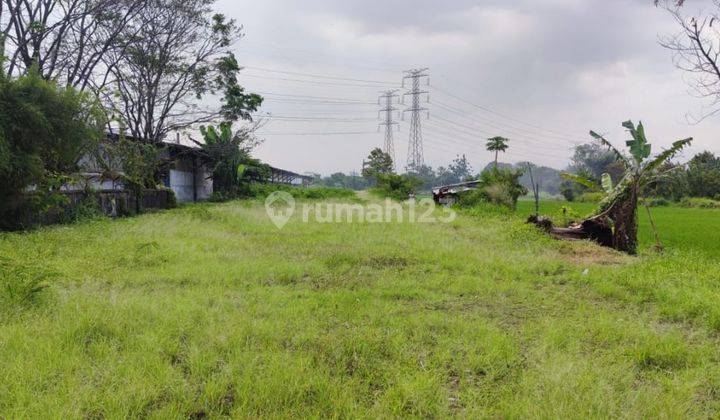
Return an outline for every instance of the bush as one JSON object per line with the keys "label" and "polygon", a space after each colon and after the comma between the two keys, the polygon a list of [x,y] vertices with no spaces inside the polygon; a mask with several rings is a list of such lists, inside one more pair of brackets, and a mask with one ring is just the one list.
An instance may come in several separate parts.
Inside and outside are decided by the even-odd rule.
{"label": "bush", "polygon": [[[36,193],[33,198],[55,198],[44,193],[58,190],[64,175],[75,172],[77,168],[77,163],[86,148],[100,139],[104,114],[97,101],[87,94],[59,86],[53,82],[44,80],[36,71],[30,71],[28,75],[13,79],[0,72],[0,219],[5,228],[20,228],[25,227],[14,222],[13,218],[38,210],[34,207],[29,210],[25,206],[35,207],[34,203],[27,203],[27,189],[34,185]],[[39,209],[43,210],[44,202]]]}
{"label": "bush", "polygon": [[59,220],[60,223],[72,223],[80,221],[97,219],[102,217],[103,215],[96,197],[92,193],[84,196],[81,200],[72,205],[69,205],[63,210]]}
{"label": "bush", "polygon": [[393,174],[378,174],[377,179],[377,187],[372,190],[376,195],[383,197],[387,197],[402,201],[407,200],[411,195],[415,194],[417,188],[423,184],[423,181],[416,177],[405,174],[401,175]]}
{"label": "bush", "polygon": [[[606,194],[601,192],[585,192],[578,197],[576,201],[584,203],[598,203],[603,200]],[[567,200],[570,201],[572,200]]]}
{"label": "bush", "polygon": [[670,205],[670,201],[668,199],[661,197],[649,197],[644,200],[647,205],[651,207],[662,207]]}
{"label": "bush", "polygon": [[566,201],[571,202],[575,201],[576,195],[575,191],[572,186],[570,181],[564,181],[561,185],[560,193],[563,196]]}
{"label": "bush", "polygon": [[551,215],[551,219],[556,226],[566,227],[583,219],[583,217],[570,206],[562,206]]}
{"label": "bush", "polygon": [[462,207],[471,207],[476,206],[481,203],[489,203],[504,206],[513,210],[516,208],[518,198],[523,195],[527,194],[528,190],[520,184],[519,180],[523,173],[522,171],[507,169],[499,169],[493,168],[482,173],[477,188],[459,194],[459,205]]}
{"label": "bush", "polygon": [[685,197],[680,202],[681,207],[695,208],[716,209],[720,209],[720,201],[715,200],[706,198],[699,198]]}

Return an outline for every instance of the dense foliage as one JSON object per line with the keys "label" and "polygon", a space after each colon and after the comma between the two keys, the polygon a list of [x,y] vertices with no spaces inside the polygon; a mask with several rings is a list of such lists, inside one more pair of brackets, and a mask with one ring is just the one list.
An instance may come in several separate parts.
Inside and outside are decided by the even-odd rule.
{"label": "dense foliage", "polygon": [[494,165],[497,169],[498,161],[498,156],[499,152],[505,152],[509,147],[508,142],[509,144],[509,139],[500,136],[496,136],[488,139],[486,143],[486,150],[491,151],[489,152],[494,152],[495,157],[494,158]]}
{"label": "dense foliage", "polygon": [[479,178],[479,184],[476,189],[465,192],[460,194],[460,205],[464,207],[472,207],[482,203],[488,203],[505,206],[511,209],[515,209],[519,197],[528,193],[528,190],[520,183],[520,179],[523,174],[523,170],[503,169],[494,169],[484,171]]}
{"label": "dense foliage", "polygon": [[417,192],[417,191],[422,184],[422,180],[412,175],[406,174],[399,175],[391,173],[389,174],[382,174],[377,177],[377,184],[373,191],[378,195],[399,200],[406,200]]}
{"label": "dense foliage", "polygon": [[[101,136],[102,114],[96,102],[91,97],[72,88],[64,88],[43,79],[33,71],[16,79],[0,74],[0,228],[13,228],[23,224],[26,213],[40,210],[45,207],[57,205],[59,198],[53,195],[61,185],[67,181],[66,177],[76,171],[78,162],[85,151],[96,146]],[[24,193],[33,190],[33,195]]]}
{"label": "dense foliage", "polygon": [[371,185],[369,180],[356,173],[345,174],[340,172],[335,172],[325,178],[318,174],[314,174],[314,184],[334,188],[342,188],[354,190],[364,190],[370,187]]}
{"label": "dense foliage", "polygon": [[371,183],[377,183],[378,176],[393,173],[394,164],[390,155],[384,152],[380,148],[376,148],[371,151],[363,165],[362,176],[367,179]]}
{"label": "dense foliage", "polygon": [[250,151],[254,143],[251,133],[244,130],[238,130],[233,133],[232,126],[228,121],[216,126],[202,126],[200,130],[203,136],[203,141],[194,141],[200,148],[204,163],[211,168],[214,192],[225,199],[245,196],[249,194],[249,182],[265,182],[270,174],[269,166],[250,156]]}

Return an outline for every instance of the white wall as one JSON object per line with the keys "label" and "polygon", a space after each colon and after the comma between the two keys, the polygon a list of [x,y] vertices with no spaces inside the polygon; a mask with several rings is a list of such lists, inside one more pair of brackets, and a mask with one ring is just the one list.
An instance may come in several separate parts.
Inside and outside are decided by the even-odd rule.
{"label": "white wall", "polygon": [[[193,189],[193,174],[190,172],[171,169],[170,172],[170,187],[174,192],[178,202],[192,202],[194,198]],[[207,179],[208,175],[202,172],[197,174],[197,179],[195,180],[197,187],[197,200],[203,200],[208,199],[212,195],[213,189],[213,184],[211,179]]]}

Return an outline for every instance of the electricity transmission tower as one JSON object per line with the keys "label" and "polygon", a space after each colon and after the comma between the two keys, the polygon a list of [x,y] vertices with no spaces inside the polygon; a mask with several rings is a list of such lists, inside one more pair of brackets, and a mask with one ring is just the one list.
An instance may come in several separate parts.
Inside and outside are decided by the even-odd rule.
{"label": "electricity transmission tower", "polygon": [[383,151],[392,158],[393,166],[396,169],[396,161],[394,147],[393,130],[395,126],[399,129],[399,123],[392,120],[395,112],[399,110],[393,106],[393,100],[399,97],[397,94],[397,89],[384,91],[377,102],[385,107],[379,110],[379,115],[383,113],[383,121],[379,123],[379,127],[384,126],[385,128],[385,138]]}
{"label": "electricity transmission tower", "polygon": [[429,76],[427,68],[406,70],[403,79],[403,88],[407,79],[411,79],[411,90],[404,94],[403,98],[408,95],[412,97],[412,102],[411,106],[403,111],[403,119],[406,112],[411,112],[408,153],[406,170],[409,172],[417,172],[424,164],[424,159],[421,120],[421,113],[425,112],[428,119],[429,117],[429,110],[421,106],[421,96],[427,94],[428,96],[427,100],[429,103],[429,92],[426,90],[421,90],[420,83],[425,77],[429,86]]}

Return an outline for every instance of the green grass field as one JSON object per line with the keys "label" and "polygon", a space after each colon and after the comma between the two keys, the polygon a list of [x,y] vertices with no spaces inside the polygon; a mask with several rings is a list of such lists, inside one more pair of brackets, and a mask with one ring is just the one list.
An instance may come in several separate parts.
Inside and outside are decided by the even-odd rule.
{"label": "green grass field", "polygon": [[[224,204],[195,206],[123,220],[102,220],[20,234],[0,234],[0,418],[400,417],[705,418],[720,416],[720,284],[717,254],[717,213],[667,208],[656,210],[669,249],[663,257],[647,252],[631,258],[585,243],[568,243],[551,240],[524,223],[525,203],[516,216],[462,215],[450,223],[335,224],[303,223],[296,217],[281,231],[268,222],[262,202],[233,202]],[[25,298],[16,282],[32,283],[40,277],[48,287]]]}

